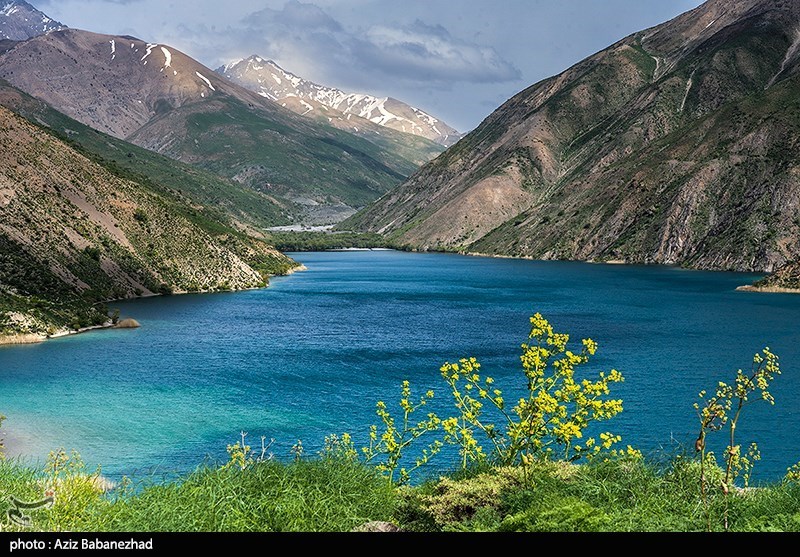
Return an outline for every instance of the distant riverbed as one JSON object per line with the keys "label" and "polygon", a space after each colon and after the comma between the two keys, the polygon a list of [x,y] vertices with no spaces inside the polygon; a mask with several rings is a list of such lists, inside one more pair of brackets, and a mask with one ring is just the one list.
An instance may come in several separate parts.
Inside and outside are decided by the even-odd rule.
{"label": "distant riverbed", "polygon": [[235,442],[244,430],[251,445],[258,446],[262,435],[276,440],[271,450],[283,459],[299,438],[309,454],[319,449],[326,434],[349,432],[363,445],[377,399],[396,405],[400,381],[409,378],[415,391],[436,390],[434,409],[446,414],[448,400],[438,371],[443,361],[474,355],[502,389],[514,396],[520,389],[519,345],[527,337],[529,316],[540,311],[560,331],[570,333],[577,348],[583,337],[592,337],[601,345],[591,370],[620,369],[627,379],[613,391],[624,400],[624,412],[602,428],[623,435],[623,440],[653,455],[689,450],[698,432],[693,407],[697,392],[732,378],[736,368],[749,366],[753,353],[767,345],[780,356],[784,372],[774,384],[775,407],[757,404],[746,408],[738,433],[743,444],[758,441],[764,457],[756,466],[755,479],[777,479],[800,455],[800,295],[737,292],[735,287],[755,281],[759,275],[692,271],[667,267],[584,264],[369,250],[289,254],[309,269],[272,280],[270,288],[243,292],[151,298],[117,304],[124,317],[134,317],[143,327],[135,330],[105,330],[48,341],[39,345],[0,347],[0,412],[10,417],[5,427],[11,450],[38,460],[57,447],[76,448],[91,466],[101,465],[104,475],[167,473],[190,470],[205,460],[224,461],[226,445]]}

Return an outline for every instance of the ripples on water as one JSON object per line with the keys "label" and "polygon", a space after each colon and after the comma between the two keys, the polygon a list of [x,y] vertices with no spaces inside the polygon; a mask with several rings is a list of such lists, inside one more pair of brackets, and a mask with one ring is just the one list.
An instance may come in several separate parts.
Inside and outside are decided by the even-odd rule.
{"label": "ripples on water", "polygon": [[147,299],[119,304],[123,314],[140,320],[142,329],[94,332],[32,346],[0,348],[0,410],[10,417],[6,427],[12,447],[39,459],[58,446],[77,449],[91,465],[101,464],[106,475],[190,470],[207,459],[225,459],[225,446],[246,431],[253,446],[262,434],[277,440],[272,450],[283,459],[297,438],[312,452],[328,433],[350,431],[363,443],[378,398],[396,402],[399,383],[407,377],[419,392],[433,387],[440,407],[447,402],[438,369],[444,361],[474,355],[509,393],[520,383],[519,346],[528,333],[528,317],[537,310],[575,341],[590,336],[601,344],[591,370],[620,368],[627,380],[613,390],[624,400],[625,411],[605,426],[642,450],[672,452],[692,445],[697,429],[693,406],[698,391],[732,378],[736,368],[749,365],[753,353],[768,345],[781,357],[783,372],[774,385],[775,406],[755,405],[746,409],[738,433],[743,444],[758,441],[765,459],[756,466],[755,479],[775,479],[800,458],[800,389],[799,296],[737,292],[734,287],[754,281],[755,275],[701,272],[668,268],[529,261],[381,251],[351,251],[293,254],[309,271],[275,279],[267,290]]}

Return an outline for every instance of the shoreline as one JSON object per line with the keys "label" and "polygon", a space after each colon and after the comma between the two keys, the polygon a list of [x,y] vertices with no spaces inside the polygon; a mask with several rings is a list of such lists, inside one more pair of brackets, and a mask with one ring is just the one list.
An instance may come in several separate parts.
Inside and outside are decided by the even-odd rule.
{"label": "shoreline", "polygon": [[[17,346],[39,344],[52,339],[61,338],[97,330],[112,329],[118,327],[110,321],[100,325],[95,325],[75,330],[62,329],[51,335],[43,333],[19,333],[4,335],[0,335],[0,347],[11,346]],[[110,300],[103,300],[95,304],[112,304],[115,302],[124,302],[163,296],[165,295],[152,293],[130,298]],[[220,293],[223,291],[215,291],[208,290],[195,292],[183,291],[176,291],[169,295],[176,295]],[[306,266],[302,264],[298,264],[297,266],[289,270],[283,275],[271,275],[274,276],[288,276],[297,272],[308,270]],[[240,292],[265,288],[269,288],[269,283],[265,286],[259,287],[240,288],[223,292]]]}
{"label": "shoreline", "polygon": [[39,344],[51,339],[61,338],[73,335],[81,334],[89,331],[113,328],[117,327],[109,321],[101,325],[97,325],[86,327],[76,330],[61,330],[51,335],[40,333],[24,333],[0,336],[0,346],[11,346],[20,345]]}
{"label": "shoreline", "polygon": [[737,291],[751,292],[762,293],[772,293],[795,294],[800,294],[800,289],[782,287],[774,286],[769,286],[759,287],[752,285],[744,285],[736,288]]}
{"label": "shoreline", "polygon": [[47,454],[37,454],[32,444],[29,436],[16,434],[13,426],[9,427],[10,420],[7,418],[3,423],[0,429],[0,438],[4,445],[4,449],[1,454],[7,459],[43,459]]}

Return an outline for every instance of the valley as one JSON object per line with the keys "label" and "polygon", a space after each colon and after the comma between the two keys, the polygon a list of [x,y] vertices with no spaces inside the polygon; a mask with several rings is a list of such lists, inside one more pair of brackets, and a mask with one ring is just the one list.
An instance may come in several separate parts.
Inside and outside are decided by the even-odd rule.
{"label": "valley", "polygon": [[244,0],[183,2],[0,0],[0,505],[0,544],[7,534],[15,551],[35,532],[110,532],[92,542],[99,548],[115,535],[159,537],[151,532],[486,531],[800,531],[800,383],[796,327],[800,300],[800,6],[797,0],[498,2],[312,2],[281,0],[256,6]]}

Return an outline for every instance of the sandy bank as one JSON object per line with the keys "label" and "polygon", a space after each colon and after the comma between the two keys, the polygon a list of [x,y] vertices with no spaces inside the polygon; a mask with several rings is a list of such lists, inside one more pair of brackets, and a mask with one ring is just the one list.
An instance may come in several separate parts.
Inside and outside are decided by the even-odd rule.
{"label": "sandy bank", "polygon": [[5,345],[12,345],[33,344],[42,342],[48,338],[42,334],[12,334],[10,335],[0,335],[0,346]]}
{"label": "sandy bank", "polygon": [[780,287],[769,286],[765,287],[758,287],[751,285],[744,285],[736,288],[737,291],[757,292],[762,293],[779,293],[800,294],[800,289],[796,289]]}
{"label": "sandy bank", "polygon": [[3,455],[8,458],[30,458],[34,451],[32,445],[24,439],[15,436],[7,427],[8,421],[5,421],[1,430],[0,431],[0,440],[2,440],[4,447]]}
{"label": "sandy bank", "polygon": [[22,334],[0,335],[0,346],[7,345],[11,345],[34,344],[43,342],[48,339],[59,338],[82,333],[94,330],[112,328],[113,324],[110,321],[105,324],[87,327],[76,330],[61,330],[51,335],[39,334]]}
{"label": "sandy bank", "polygon": [[284,276],[293,274],[296,272],[307,271],[308,269],[305,265],[301,264],[299,264],[299,265],[287,271],[285,275]]}

